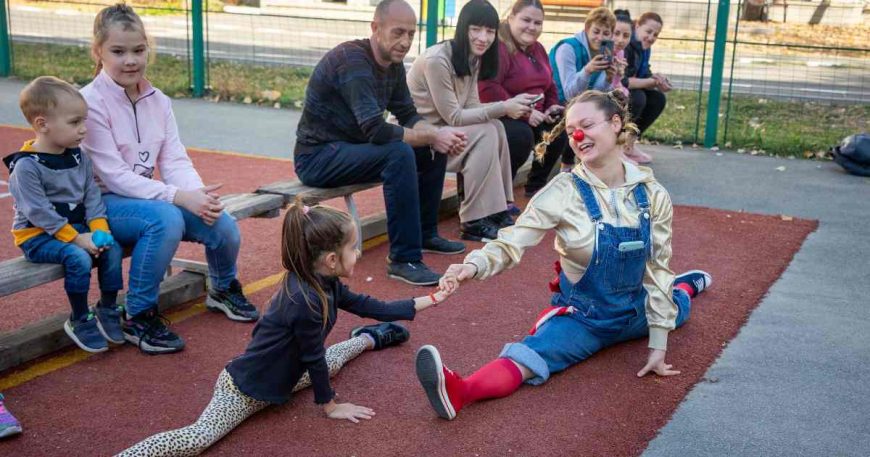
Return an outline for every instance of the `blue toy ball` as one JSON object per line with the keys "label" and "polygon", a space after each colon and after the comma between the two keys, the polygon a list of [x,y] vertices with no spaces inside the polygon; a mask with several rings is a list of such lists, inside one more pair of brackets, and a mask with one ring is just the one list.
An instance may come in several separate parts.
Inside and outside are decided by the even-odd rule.
{"label": "blue toy ball", "polygon": [[92,240],[95,246],[99,248],[106,247],[110,246],[114,244],[114,240],[112,236],[108,233],[104,231],[100,230],[95,230],[92,235]]}

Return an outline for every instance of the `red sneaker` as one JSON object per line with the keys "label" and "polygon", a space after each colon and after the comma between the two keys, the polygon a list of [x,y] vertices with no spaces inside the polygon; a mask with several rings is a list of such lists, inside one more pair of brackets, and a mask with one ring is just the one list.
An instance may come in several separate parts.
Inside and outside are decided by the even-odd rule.
{"label": "red sneaker", "polygon": [[440,417],[449,420],[454,419],[462,406],[462,394],[464,386],[462,378],[447,368],[443,366],[439,352],[434,346],[426,345],[417,350],[416,361],[416,370],[418,378],[433,408]]}

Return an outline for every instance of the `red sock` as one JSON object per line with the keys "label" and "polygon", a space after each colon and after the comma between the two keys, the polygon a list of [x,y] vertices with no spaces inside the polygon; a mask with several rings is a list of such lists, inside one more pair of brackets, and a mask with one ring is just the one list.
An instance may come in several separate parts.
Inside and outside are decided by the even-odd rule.
{"label": "red sock", "polygon": [[523,377],[521,372],[514,362],[506,358],[497,358],[482,367],[464,380],[465,390],[463,397],[463,406],[478,400],[492,398],[500,398],[510,395],[520,387],[523,381]]}
{"label": "red sock", "polygon": [[695,290],[694,289],[690,284],[686,283],[679,283],[674,285],[674,289],[675,288],[681,289],[687,292],[690,298],[694,298],[696,294]]}

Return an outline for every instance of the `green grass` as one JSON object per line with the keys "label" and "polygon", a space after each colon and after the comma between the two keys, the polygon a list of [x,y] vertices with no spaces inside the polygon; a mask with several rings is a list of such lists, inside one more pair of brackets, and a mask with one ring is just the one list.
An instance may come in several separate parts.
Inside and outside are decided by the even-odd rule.
{"label": "green grass", "polygon": [[[870,105],[840,105],[765,100],[758,97],[734,96],[727,124],[727,139],[724,135],[727,100],[722,100],[718,143],[723,147],[757,153],[801,157],[816,157],[850,134],[870,130]],[[260,66],[213,60],[209,66],[210,100],[252,103],[273,106],[277,103],[283,108],[300,108],[304,99],[304,91],[312,69],[307,67],[286,67]],[[92,80],[93,66],[85,47],[55,45],[38,45],[14,43],[14,74],[24,81],[43,75],[54,75],[81,86]],[[689,91],[671,91],[666,110],[646,134],[647,139],[667,144],[691,145],[695,140],[695,125],[698,106],[698,93]],[[159,55],[148,71],[148,76],[154,85],[172,97],[181,98],[190,96],[189,68],[187,60]],[[697,142],[703,141],[707,93],[703,93]]]}
{"label": "green grass", "polygon": [[[727,119],[727,136],[725,138],[727,101],[723,96],[720,106],[719,145],[727,148],[772,155],[803,157],[821,157],[823,152],[840,142],[844,137],[858,132],[870,130],[870,105],[863,104],[833,105],[826,103],[777,101],[756,96],[733,96]],[[646,133],[647,139],[669,144],[689,145],[696,141],[695,130],[698,106],[698,93],[690,91],[672,91],[668,96],[668,103],[665,111]],[[703,142],[707,102],[707,93],[703,93],[697,142]]]}
{"label": "green grass", "polygon": [[[272,106],[277,102],[283,107],[300,107],[304,97],[304,91],[312,69],[305,67],[281,67],[250,65],[221,61],[212,61],[209,66],[210,98],[214,100],[232,101],[265,104]],[[42,75],[53,75],[80,86],[86,85],[93,77],[94,64],[89,57],[89,49],[84,47],[57,45],[14,43],[14,75],[23,80],[29,80]],[[153,84],[171,97],[181,98],[190,96],[189,64],[187,60],[158,54],[156,61],[149,66],[147,76]]]}

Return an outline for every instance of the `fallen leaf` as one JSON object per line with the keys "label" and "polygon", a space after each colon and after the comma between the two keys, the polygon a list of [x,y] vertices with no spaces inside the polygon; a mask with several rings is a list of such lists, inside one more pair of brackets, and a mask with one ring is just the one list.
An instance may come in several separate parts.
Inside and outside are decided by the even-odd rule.
{"label": "fallen leaf", "polygon": [[280,98],[282,94],[278,91],[272,90],[265,90],[260,92],[260,96],[265,99],[271,102],[274,102]]}
{"label": "fallen leaf", "polygon": [[742,148],[741,148],[737,150],[737,153],[740,154],[745,154],[746,150]]}
{"label": "fallen leaf", "polygon": [[253,101],[251,97],[249,96],[247,96],[243,99],[243,103],[246,104],[251,104]]}
{"label": "fallen leaf", "polygon": [[781,172],[786,170],[786,167],[784,166],[778,166],[780,167],[776,167],[777,172],[778,171],[782,171]]}
{"label": "fallen leaf", "polygon": [[710,148],[710,150],[716,152],[714,151],[719,151],[720,148],[718,146],[714,146]]}

